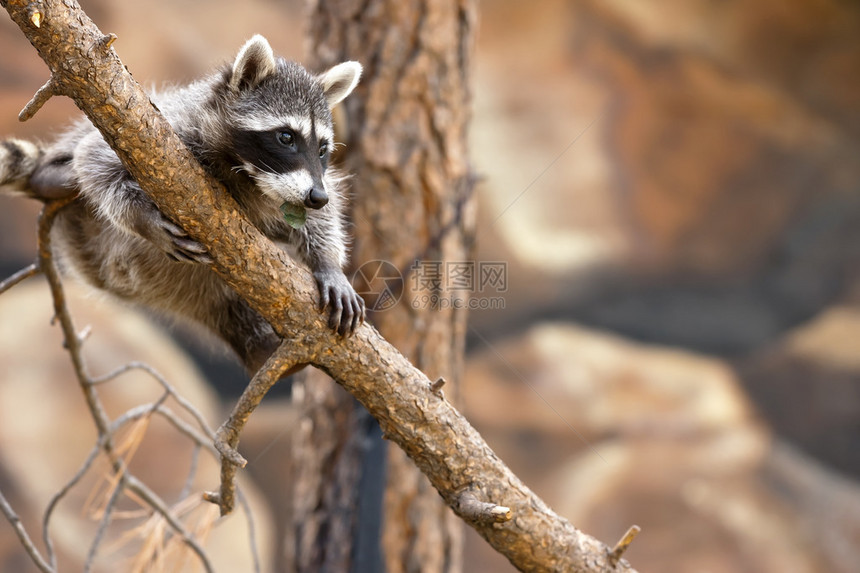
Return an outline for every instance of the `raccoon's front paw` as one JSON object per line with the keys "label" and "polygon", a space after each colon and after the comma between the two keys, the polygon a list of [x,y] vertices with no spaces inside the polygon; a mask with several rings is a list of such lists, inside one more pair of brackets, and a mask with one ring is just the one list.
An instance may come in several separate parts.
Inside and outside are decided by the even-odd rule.
{"label": "raccoon's front paw", "polygon": [[203,244],[191,239],[183,229],[159,212],[160,218],[158,225],[166,241],[162,248],[170,259],[182,262],[189,262],[207,264],[212,264],[213,260],[209,254],[207,249]]}
{"label": "raccoon's front paw", "polygon": [[143,237],[152,243],[161,250],[170,258],[175,261],[211,264],[213,261],[204,245],[190,238],[182,228],[169,219],[152,203],[147,202],[146,206],[139,215],[134,224],[135,230]]}
{"label": "raccoon's front paw", "polygon": [[355,291],[341,270],[320,270],[314,273],[320,293],[320,312],[330,306],[329,327],[343,336],[351,336],[365,318],[365,305],[363,300]]}

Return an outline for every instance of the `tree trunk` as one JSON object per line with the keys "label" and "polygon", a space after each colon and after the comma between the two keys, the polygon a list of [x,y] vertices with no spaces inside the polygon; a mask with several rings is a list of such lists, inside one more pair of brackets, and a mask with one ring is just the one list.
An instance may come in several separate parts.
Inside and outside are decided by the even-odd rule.
{"label": "tree trunk", "polygon": [[[357,60],[365,67],[361,84],[336,117],[340,139],[345,142],[344,167],[352,175],[353,271],[364,266],[367,276],[379,268],[378,260],[391,264],[382,268],[402,277],[390,293],[400,301],[389,308],[392,299],[369,300],[370,319],[382,334],[432,379],[441,376],[458,383],[462,369],[468,291],[447,292],[443,283],[428,291],[418,279],[423,264],[444,272],[447,263],[470,261],[475,214],[467,142],[470,97],[468,83],[475,15],[473,1],[412,0],[407,2],[319,0],[312,5],[310,20],[311,67],[321,69],[344,60]],[[304,394],[306,419],[313,420],[315,467],[325,472],[316,496],[307,497],[308,487],[303,488],[304,503],[313,498],[318,511],[297,512],[297,522],[313,524],[316,542],[299,540],[299,553],[313,547],[315,558],[302,561],[320,568],[348,562],[334,558],[354,541],[343,537],[347,520],[356,534],[367,536],[367,511],[358,516],[359,500],[371,498],[367,483],[358,491],[358,470],[365,450],[350,401],[335,384],[319,382],[317,373],[310,373]],[[457,572],[461,570],[462,526],[431,485],[398,448],[387,449],[387,478],[382,515],[382,559],[386,572]],[[343,415],[343,410],[353,411],[353,421],[337,425],[321,422]],[[456,402],[456,383],[445,386],[446,398]],[[461,305],[446,304],[454,293]],[[310,448],[305,438],[296,451]],[[352,571],[363,571],[360,564],[352,563]],[[352,555],[368,555],[365,548]],[[366,285],[376,291],[382,284]],[[365,471],[378,465],[365,463]],[[336,513],[332,502],[339,499]]]}

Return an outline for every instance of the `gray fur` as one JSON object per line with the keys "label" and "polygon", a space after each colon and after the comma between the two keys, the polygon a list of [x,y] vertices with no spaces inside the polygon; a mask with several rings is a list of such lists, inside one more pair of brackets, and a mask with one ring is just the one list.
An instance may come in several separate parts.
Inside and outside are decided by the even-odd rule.
{"label": "gray fur", "polygon": [[0,184],[8,193],[27,194],[29,177],[36,168],[44,152],[40,146],[25,140],[12,139],[0,142]]}
{"label": "gray fur", "polygon": [[[351,334],[364,318],[364,305],[343,274],[347,240],[341,219],[344,203],[340,177],[319,155],[334,145],[330,102],[342,100],[353,89],[361,69],[357,63],[342,64],[316,78],[297,64],[275,57],[266,39],[256,36],[243,46],[234,62],[208,77],[181,88],[151,95],[154,102],[207,171],[223,183],[249,219],[263,233],[310,267],[320,288],[320,309],[329,308],[329,325],[343,334]],[[134,181],[101,136],[88,121],[82,120],[46,147],[11,139],[0,144],[0,191],[14,191],[44,200],[79,190],[81,198],[62,211],[53,232],[64,268],[94,287],[172,315],[187,318],[209,327],[230,344],[251,371],[259,368],[279,341],[271,326],[226,285],[207,265],[211,261],[204,246],[188,237],[181,228],[164,216]],[[283,203],[309,206],[305,225],[299,231],[288,226],[280,209]],[[273,143],[281,129],[300,135],[307,146],[288,152]],[[327,195],[328,203],[308,199],[311,188],[316,198]],[[274,167],[262,159],[265,155],[279,160]],[[264,142],[257,148],[247,142]]]}

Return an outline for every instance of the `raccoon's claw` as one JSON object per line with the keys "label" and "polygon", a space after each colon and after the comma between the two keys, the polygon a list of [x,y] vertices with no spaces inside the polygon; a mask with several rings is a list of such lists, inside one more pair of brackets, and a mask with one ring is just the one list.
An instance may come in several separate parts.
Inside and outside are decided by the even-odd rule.
{"label": "raccoon's claw", "polygon": [[169,250],[167,250],[167,254],[171,259],[182,262],[189,262],[205,264],[211,264],[214,260],[209,256],[208,251],[204,245],[189,238],[186,232],[180,227],[171,221],[163,214],[159,213],[160,217],[158,224],[160,228],[167,236],[169,240]]}
{"label": "raccoon's claw", "polygon": [[320,292],[320,300],[319,309],[323,312],[326,308],[330,309],[328,324],[331,329],[336,331],[342,336],[351,336],[364,321],[365,315],[365,305],[363,300],[353,289],[341,271],[321,271],[314,273]]}
{"label": "raccoon's claw", "polygon": [[[154,245],[174,261],[208,264],[214,262],[204,245],[190,238],[183,229],[164,215],[152,201],[144,199],[138,203],[138,208],[133,210],[133,217],[130,222],[129,226],[131,230]],[[144,194],[141,189],[140,194]]]}

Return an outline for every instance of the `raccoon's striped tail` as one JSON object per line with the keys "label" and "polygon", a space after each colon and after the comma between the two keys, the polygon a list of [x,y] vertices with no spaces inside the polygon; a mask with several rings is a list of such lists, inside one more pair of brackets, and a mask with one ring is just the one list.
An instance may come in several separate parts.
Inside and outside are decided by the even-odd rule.
{"label": "raccoon's striped tail", "polygon": [[32,142],[18,139],[7,139],[0,142],[0,192],[16,194],[23,194],[30,197],[39,198],[29,184],[30,178],[36,170],[45,151],[40,146]]}

